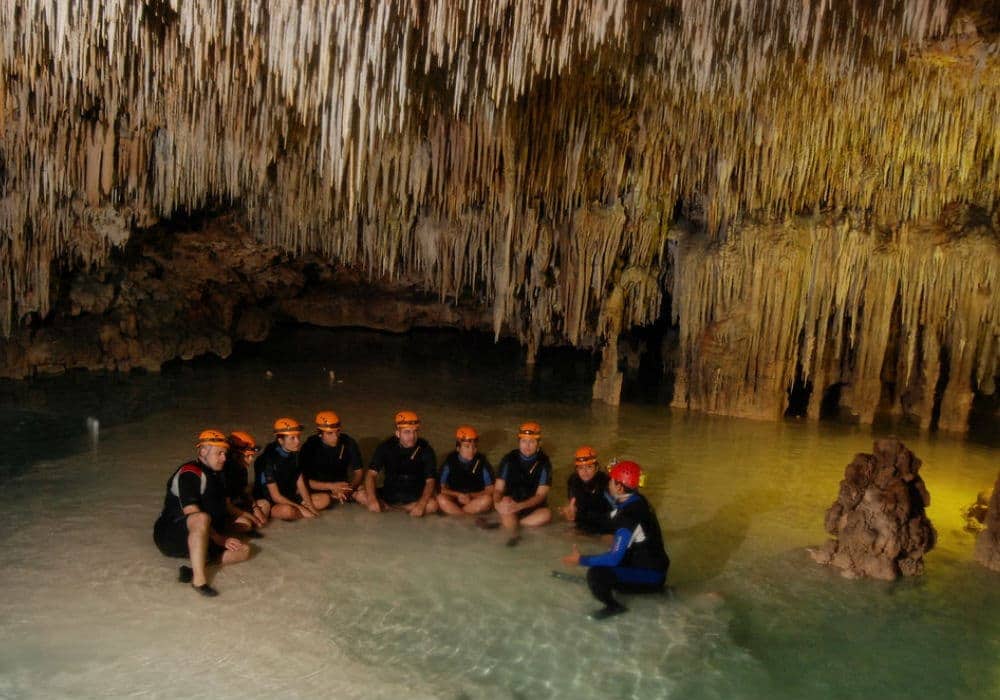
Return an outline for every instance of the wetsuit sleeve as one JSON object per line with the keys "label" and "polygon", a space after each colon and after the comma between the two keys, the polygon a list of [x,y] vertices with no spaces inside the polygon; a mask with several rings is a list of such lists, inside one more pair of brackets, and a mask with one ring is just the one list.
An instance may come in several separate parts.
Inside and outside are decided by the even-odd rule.
{"label": "wetsuit sleeve", "polygon": [[442,487],[446,487],[448,483],[449,471],[450,473],[450,468],[447,459],[441,467],[439,482]]}
{"label": "wetsuit sleeve", "polygon": [[363,461],[358,443],[352,438],[348,443],[348,468],[351,470],[358,470],[362,468]]}
{"label": "wetsuit sleeve", "polygon": [[611,567],[618,566],[623,559],[627,550],[633,532],[627,528],[620,528],[614,532],[614,541],[611,549],[603,554],[597,555],[581,556],[579,562],[580,566],[604,566]]}
{"label": "wetsuit sleeve", "polygon": [[178,487],[179,499],[182,509],[190,505],[196,505],[201,506],[201,473],[193,468],[184,468],[178,476]]}
{"label": "wetsuit sleeve", "polygon": [[538,486],[550,486],[551,484],[552,469],[551,464],[547,459],[541,467],[541,472],[539,476]]}
{"label": "wetsuit sleeve", "polygon": [[428,444],[425,450],[422,451],[422,456],[424,467],[424,475],[425,479],[433,479],[437,480],[436,456],[434,450]]}
{"label": "wetsuit sleeve", "polygon": [[498,474],[497,478],[502,480],[507,481],[509,477],[509,473],[510,463],[507,457],[504,457],[501,462],[498,468]]}
{"label": "wetsuit sleeve", "polygon": [[372,456],[368,469],[382,472],[385,466],[387,448],[384,443],[378,446]]}
{"label": "wetsuit sleeve", "polygon": [[485,488],[492,485],[494,481],[494,477],[493,470],[488,460],[484,457],[482,457],[482,475],[483,487]]}
{"label": "wetsuit sleeve", "polygon": [[261,470],[261,479],[263,484],[277,483],[276,464],[275,460],[266,459]]}

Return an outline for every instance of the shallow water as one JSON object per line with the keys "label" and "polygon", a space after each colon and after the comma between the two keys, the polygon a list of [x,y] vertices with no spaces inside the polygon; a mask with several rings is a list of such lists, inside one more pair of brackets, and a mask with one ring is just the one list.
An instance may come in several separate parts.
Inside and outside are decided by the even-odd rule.
{"label": "shallow water", "polygon": [[[992,698],[1000,696],[1000,577],[972,561],[973,537],[963,532],[960,510],[997,477],[1000,450],[943,437],[905,436],[906,443],[921,458],[940,544],[926,559],[926,576],[893,584],[846,580],[810,561],[804,548],[824,541],[822,522],[848,461],[882,435],[869,429],[795,423],[771,424],[688,415],[662,406],[627,405],[616,410],[589,402],[588,361],[550,355],[531,377],[517,364],[516,349],[467,335],[422,333],[403,337],[300,329],[233,359],[174,366],[158,376],[104,377],[85,375],[1,387],[0,481],[6,493],[5,525],[0,531],[0,697],[245,697],[284,696],[492,698],[854,698],[859,697]],[[428,438],[443,458],[457,423],[477,425],[483,449],[495,463],[513,444],[519,421],[538,419],[557,470],[554,504],[561,505],[573,449],[587,441],[602,455],[634,458],[650,470],[646,492],[658,509],[671,555],[674,597],[631,597],[629,615],[598,624],[584,616],[596,606],[583,585],[551,577],[574,540],[561,523],[529,534],[518,548],[504,548],[502,533],[479,531],[467,521],[371,515],[352,505],[328,512],[319,521],[272,525],[252,561],[217,573],[218,600],[202,600],[174,581],[177,562],[160,556],[150,539],[168,475],[191,454],[193,437],[204,426],[249,430],[262,438],[274,417],[287,414],[307,422],[318,409],[335,408],[367,457],[391,429],[391,414],[403,407],[420,411]],[[101,420],[96,440],[84,428],[87,415]],[[580,540],[584,552],[603,549],[596,540]]]}

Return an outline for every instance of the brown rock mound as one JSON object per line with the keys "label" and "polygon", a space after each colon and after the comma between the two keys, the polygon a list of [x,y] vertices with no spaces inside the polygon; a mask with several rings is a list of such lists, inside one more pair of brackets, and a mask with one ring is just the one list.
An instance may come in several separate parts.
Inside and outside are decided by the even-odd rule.
{"label": "brown rock mound", "polygon": [[975,558],[983,565],[995,571],[1000,571],[1000,476],[999,474],[989,504],[984,523],[986,528],[978,535],[975,548]]}
{"label": "brown rock mound", "polygon": [[865,576],[892,581],[901,575],[912,576],[923,572],[923,555],[932,549],[936,541],[936,533],[925,513],[930,497],[918,472],[922,462],[896,438],[876,440],[873,448],[874,454],[858,454],[846,468],[837,500],[826,512],[825,525],[827,532],[836,537],[810,553],[817,562],[839,567],[843,576],[850,578]]}

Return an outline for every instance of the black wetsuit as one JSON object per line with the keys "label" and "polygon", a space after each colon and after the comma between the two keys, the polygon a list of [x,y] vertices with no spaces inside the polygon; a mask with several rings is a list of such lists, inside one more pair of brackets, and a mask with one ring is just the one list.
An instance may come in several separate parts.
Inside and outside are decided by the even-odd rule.
{"label": "black wetsuit", "polygon": [[[501,461],[498,468],[498,478],[505,481],[504,495],[509,496],[515,501],[519,502],[527,500],[534,496],[540,486],[551,486],[552,467],[548,457],[540,448],[531,458],[526,458],[516,449],[508,453]],[[536,509],[546,505],[547,499],[531,509],[524,510],[519,512],[519,517],[524,517]]]}
{"label": "black wetsuit", "polygon": [[595,534],[608,534],[614,532],[614,528],[609,521],[608,517],[612,509],[611,504],[607,496],[607,487],[610,479],[606,471],[598,470],[589,482],[585,482],[575,471],[568,479],[567,486],[568,499],[575,499],[576,516],[574,521],[577,528],[585,532]]}
{"label": "black wetsuit", "polygon": [[245,511],[253,507],[253,500],[247,492],[249,481],[249,473],[247,468],[244,464],[242,454],[233,450],[227,457],[222,473],[225,486],[226,497],[235,505]]}
{"label": "black wetsuit", "polygon": [[493,485],[494,477],[491,465],[485,456],[477,452],[471,461],[465,462],[456,450],[451,452],[446,458],[441,467],[439,482],[442,488],[447,487],[455,491],[465,494],[482,492],[487,486]]}
{"label": "black wetsuit", "polygon": [[663,589],[670,561],[665,549],[659,524],[655,514],[644,497],[637,493],[632,493],[623,501],[616,504],[609,517],[614,529],[614,543],[611,550],[603,554],[580,557],[580,565],[590,567],[587,578],[592,594],[609,608],[621,608],[613,598],[612,589],[635,593],[657,592]]}
{"label": "black wetsuit", "polygon": [[255,461],[255,477],[253,495],[255,499],[266,499],[273,502],[267,485],[272,483],[276,484],[281,495],[295,503],[301,503],[301,496],[297,490],[297,480],[301,473],[297,453],[288,452],[281,448],[276,440],[268,445]]}
{"label": "black wetsuit", "polygon": [[306,479],[322,482],[349,482],[351,472],[362,468],[362,461],[360,451],[355,440],[345,433],[340,433],[336,446],[330,447],[323,442],[321,435],[313,435],[306,440],[300,451],[299,463]]}
{"label": "black wetsuit", "polygon": [[[180,466],[168,479],[163,509],[154,526],[153,538],[157,546],[164,555],[174,557],[189,557],[187,541],[188,535],[187,516],[182,509],[187,506],[196,505],[211,517],[211,528],[220,533],[224,530],[226,519],[225,487],[221,473],[215,471],[196,460]],[[214,557],[223,549],[210,540],[208,552]]]}
{"label": "black wetsuit", "polygon": [[436,457],[433,449],[425,439],[419,437],[414,447],[405,449],[394,435],[380,444],[373,454],[369,469],[385,473],[384,485],[379,491],[379,497],[391,505],[411,503],[417,501],[421,498],[427,479],[436,479]]}

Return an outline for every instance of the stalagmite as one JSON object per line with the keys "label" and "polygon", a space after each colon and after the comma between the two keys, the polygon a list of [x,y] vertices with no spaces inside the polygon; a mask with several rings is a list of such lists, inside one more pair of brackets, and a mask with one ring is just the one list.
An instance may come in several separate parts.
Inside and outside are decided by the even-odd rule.
{"label": "stalagmite", "polygon": [[858,454],[847,468],[840,486],[838,498],[827,512],[825,524],[827,532],[835,538],[810,553],[816,562],[836,566],[844,577],[851,578],[862,576],[888,580],[923,574],[923,557],[936,544],[936,533],[925,513],[930,497],[918,472],[922,462],[896,438],[876,440],[872,454]]}
{"label": "stalagmite", "polygon": [[984,528],[977,537],[975,547],[975,558],[984,566],[995,571],[1000,571],[1000,475],[993,488],[983,524]]}

